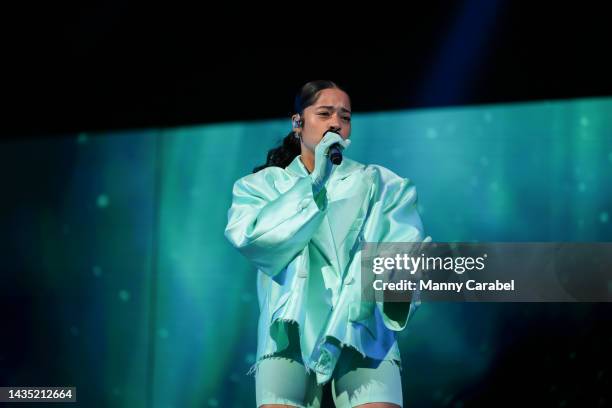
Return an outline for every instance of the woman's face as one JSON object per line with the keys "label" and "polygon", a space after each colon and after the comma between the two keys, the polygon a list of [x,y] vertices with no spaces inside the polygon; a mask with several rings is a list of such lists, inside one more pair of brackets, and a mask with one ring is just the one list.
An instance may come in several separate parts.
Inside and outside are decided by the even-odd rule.
{"label": "woman's face", "polygon": [[[342,90],[335,88],[329,88],[320,91],[317,99],[315,103],[305,109],[301,118],[303,122],[301,126],[295,129],[301,136],[301,148],[303,153],[306,150],[313,154],[316,146],[327,131],[331,130],[337,133],[344,139],[348,139],[351,131],[351,111],[350,100],[347,94]],[[293,117],[296,119],[297,115]]]}

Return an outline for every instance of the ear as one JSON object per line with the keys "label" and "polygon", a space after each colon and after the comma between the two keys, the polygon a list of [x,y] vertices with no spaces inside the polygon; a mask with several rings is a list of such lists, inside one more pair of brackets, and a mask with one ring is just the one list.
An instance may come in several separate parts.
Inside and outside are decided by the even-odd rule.
{"label": "ear", "polygon": [[292,127],[294,130],[298,130],[301,129],[302,125],[302,120],[300,115],[298,114],[296,114],[292,116]]}

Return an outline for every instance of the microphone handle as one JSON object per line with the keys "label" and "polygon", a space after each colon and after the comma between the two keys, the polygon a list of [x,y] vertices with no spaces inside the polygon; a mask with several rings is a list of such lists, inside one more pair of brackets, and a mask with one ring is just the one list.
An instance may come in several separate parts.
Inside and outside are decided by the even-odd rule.
{"label": "microphone handle", "polygon": [[334,145],[330,146],[329,150],[329,154],[331,162],[336,165],[340,165],[343,159],[343,157],[340,149],[338,144],[336,142]]}

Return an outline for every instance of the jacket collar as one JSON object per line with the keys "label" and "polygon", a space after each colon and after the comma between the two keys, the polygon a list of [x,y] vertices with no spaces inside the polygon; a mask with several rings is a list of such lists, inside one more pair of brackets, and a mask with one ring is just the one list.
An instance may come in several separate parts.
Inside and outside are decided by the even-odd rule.
{"label": "jacket collar", "polygon": [[[357,162],[346,157],[344,157],[342,162],[339,166],[335,166],[330,178],[335,179],[339,179],[344,178],[355,171],[363,167],[363,164]],[[286,168],[287,172],[294,176],[301,177],[305,177],[309,175],[308,171],[301,160],[301,156],[299,155],[294,158],[294,159]]]}

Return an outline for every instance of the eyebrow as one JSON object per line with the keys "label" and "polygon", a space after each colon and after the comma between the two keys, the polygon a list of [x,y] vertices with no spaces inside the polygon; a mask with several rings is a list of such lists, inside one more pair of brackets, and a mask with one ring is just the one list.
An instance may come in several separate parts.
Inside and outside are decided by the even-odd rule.
{"label": "eyebrow", "polygon": [[[332,110],[336,108],[333,106],[318,106],[317,109],[319,108],[332,109]],[[351,111],[343,107],[341,107],[340,110],[344,112],[351,113]]]}

